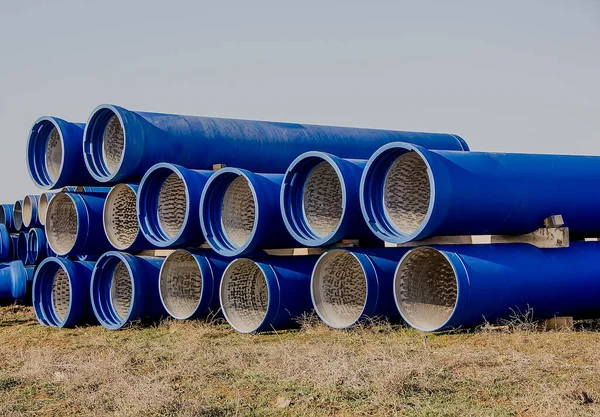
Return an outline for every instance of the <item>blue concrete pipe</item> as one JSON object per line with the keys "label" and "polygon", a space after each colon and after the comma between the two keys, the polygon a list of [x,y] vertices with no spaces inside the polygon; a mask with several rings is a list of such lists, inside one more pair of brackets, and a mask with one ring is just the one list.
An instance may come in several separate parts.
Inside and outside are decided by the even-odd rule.
{"label": "blue concrete pipe", "polygon": [[35,184],[43,189],[57,189],[70,184],[93,184],[97,182],[89,174],[86,168],[82,150],[83,142],[84,124],[71,123],[56,117],[41,117],[35,121],[29,136],[27,146],[27,164],[30,175]]}
{"label": "blue concrete pipe", "polygon": [[298,326],[297,319],[305,313],[312,311],[312,305],[310,293],[310,280],[311,272],[318,258],[314,256],[270,257],[263,256],[254,258],[237,258],[229,264],[224,272],[220,287],[220,302],[222,311],[228,323],[238,332],[247,333],[293,328]]}
{"label": "blue concrete pipe", "polygon": [[180,249],[173,252],[165,258],[160,271],[159,284],[160,298],[165,309],[170,316],[180,320],[200,317],[217,314],[220,309],[219,296],[219,287],[223,272],[228,265],[229,261],[217,255],[211,250],[184,250]]}
{"label": "blue concrete pipe", "polygon": [[39,219],[39,195],[28,195],[24,197],[22,207],[22,217],[23,227],[27,229],[42,226]]}
{"label": "blue concrete pipe", "polygon": [[46,217],[48,205],[50,201],[55,194],[56,193],[45,192],[40,195],[38,203],[38,215],[39,223],[43,226],[45,225],[46,221]]}
{"label": "blue concrete pipe", "polygon": [[35,313],[40,324],[60,328],[68,328],[83,324],[94,324],[96,320],[91,307],[90,294],[90,286],[92,271],[94,266],[94,262],[79,262],[52,257],[46,259],[38,266],[34,277],[32,291],[32,300]]}
{"label": "blue concrete pipe", "polygon": [[394,300],[393,291],[394,274],[399,261],[408,250],[404,248],[374,248],[372,249],[332,249],[323,254],[317,262],[312,273],[311,282],[311,295],[314,308],[321,320],[331,327],[339,329],[347,328],[360,322],[381,318],[394,322],[400,321],[400,316]]}
{"label": "blue concrete pipe", "polygon": [[487,321],[493,324],[503,319],[530,311],[535,319],[547,319],[556,316],[573,316],[577,318],[599,317],[600,311],[600,265],[597,260],[600,255],[600,242],[573,242],[570,247],[557,249],[542,249],[526,244],[464,245],[437,247],[420,247],[407,252],[400,262],[395,274],[394,294],[398,309],[407,323],[418,330],[427,331],[436,331],[461,327],[468,328]]}
{"label": "blue concrete pipe", "polygon": [[73,190],[72,192],[81,193],[98,193],[107,194],[111,191],[111,187],[85,186],[75,186],[77,187],[73,187],[72,186]]}
{"label": "blue concrete pipe", "polygon": [[145,238],[154,246],[159,248],[198,245],[204,242],[204,238],[201,233],[198,213],[202,191],[207,181],[214,172],[206,171],[190,170],[174,164],[161,163],[154,166],[145,174],[138,188],[137,201],[137,210],[139,225]]}
{"label": "blue concrete pipe", "polygon": [[68,256],[86,254],[102,254],[112,248],[103,230],[103,207],[107,195],[100,193],[58,193],[53,197],[48,206],[46,222],[46,237],[53,252],[60,256],[64,255]]}
{"label": "blue concrete pipe", "polygon": [[120,329],[128,323],[141,319],[157,319],[167,314],[161,302],[158,283],[160,269],[164,258],[135,256],[125,253],[112,251],[104,254],[97,261],[92,274],[91,285],[91,295],[92,307],[98,321],[105,327],[112,330]]}
{"label": "blue concrete pipe", "polygon": [[12,243],[11,240],[11,236],[5,224],[0,224],[0,262],[5,262],[13,260],[12,255],[11,247]]}
{"label": "blue concrete pipe", "polygon": [[116,250],[127,251],[134,251],[153,248],[155,246],[150,244],[140,229],[137,213],[137,196],[138,186],[134,184],[118,184],[111,189],[106,198],[103,211],[103,225],[105,233],[110,243]]}
{"label": "blue concrete pipe", "polygon": [[11,261],[13,262],[0,263],[0,302],[6,302],[21,301],[26,299],[28,295],[30,284],[33,274],[33,270],[30,266],[26,268],[21,261]]}
{"label": "blue concrete pipe", "polygon": [[400,243],[437,235],[518,234],[530,232],[542,226],[544,218],[560,213],[571,233],[600,233],[600,219],[597,215],[597,209],[600,205],[600,193],[595,192],[600,179],[600,157],[469,152],[433,151],[415,145],[395,143],[380,148],[367,163],[361,182],[360,200],[363,214],[374,233],[383,240]]}
{"label": "blue concrete pipe", "polygon": [[48,256],[47,249],[47,240],[43,229],[35,228],[31,228],[28,233],[28,263],[32,265],[37,265]]}
{"label": "blue concrete pipe", "polygon": [[200,202],[200,222],[204,236],[213,250],[223,256],[231,257],[243,255],[263,249],[294,247],[298,245],[285,229],[279,205],[279,196],[283,174],[256,174],[243,169],[233,168],[224,168],[215,172],[205,185]]}
{"label": "blue concrete pipe", "polygon": [[17,243],[17,250],[16,252],[17,256],[17,260],[23,262],[23,264],[28,265],[30,264],[29,252],[28,231],[23,230],[18,234]]}
{"label": "blue concrete pipe", "polygon": [[10,255],[9,257],[11,261],[18,260],[18,252],[17,254],[18,248],[18,240],[19,234],[11,234],[10,237]]}
{"label": "blue concrete pipe", "polygon": [[23,226],[22,212],[22,208],[23,200],[17,200],[13,205],[13,219],[14,231],[18,233],[22,230]]}
{"label": "blue concrete pipe", "polygon": [[244,168],[256,172],[283,172],[296,156],[306,151],[317,150],[333,153],[341,157],[367,158],[381,145],[394,141],[403,141],[440,149],[469,150],[465,141],[455,135],[322,126],[176,115],[130,111],[114,105],[100,105],[92,113],[87,122],[84,137],[85,162],[91,175],[100,182],[121,182],[141,178],[152,165],[161,162],[170,162],[194,169],[211,169],[212,165],[218,163]]}
{"label": "blue concrete pipe", "polygon": [[16,232],[16,227],[15,229],[13,214],[14,204],[2,204],[0,207],[0,224],[4,224],[9,232],[12,233]]}
{"label": "blue concrete pipe", "polygon": [[360,208],[359,195],[360,179],[367,160],[344,159],[322,152],[311,151],[298,156],[290,165],[285,174],[281,189],[280,206],[285,226],[289,232],[301,245],[314,247],[330,245],[342,239],[359,239],[362,245],[377,245],[377,240],[365,222]]}

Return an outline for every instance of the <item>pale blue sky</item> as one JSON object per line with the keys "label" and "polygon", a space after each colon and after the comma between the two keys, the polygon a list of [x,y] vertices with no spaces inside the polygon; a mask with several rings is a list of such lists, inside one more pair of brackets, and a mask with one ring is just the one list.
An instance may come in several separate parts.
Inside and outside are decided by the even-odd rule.
{"label": "pale blue sky", "polygon": [[415,2],[393,1],[124,1],[29,1],[0,0],[0,176],[4,179],[0,193],[1,202],[10,202],[36,190],[25,167],[25,144],[30,125],[40,115],[53,115],[74,121],[86,121],[91,110],[100,103],[118,104],[131,109],[215,116],[456,133],[464,137],[474,150],[593,154],[600,154],[600,1],[455,1]]}

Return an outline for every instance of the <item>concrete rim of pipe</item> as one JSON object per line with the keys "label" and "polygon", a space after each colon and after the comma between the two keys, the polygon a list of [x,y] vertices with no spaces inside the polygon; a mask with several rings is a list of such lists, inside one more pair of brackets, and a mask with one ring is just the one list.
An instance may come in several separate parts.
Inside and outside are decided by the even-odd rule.
{"label": "concrete rim of pipe", "polygon": [[221,308],[228,323],[237,331],[243,333],[251,333],[257,331],[265,321],[270,307],[271,299],[268,280],[265,272],[259,264],[247,258],[238,258],[230,263],[224,271],[219,292]]}
{"label": "concrete rim of pipe", "polygon": [[130,248],[139,236],[140,230],[136,209],[137,205],[137,199],[136,190],[127,184],[119,184],[111,188],[107,196],[104,204],[103,215],[103,224],[106,236],[113,247],[119,250],[126,250]]}
{"label": "concrete rim of pipe", "polygon": [[[73,300],[72,293],[72,281],[77,278],[75,272],[65,260],[58,258],[46,258],[38,267],[35,274],[32,294],[34,310],[39,322],[45,325],[61,328],[67,325],[69,317],[71,312]],[[50,300],[45,299],[44,294],[50,294]]]}
{"label": "concrete rim of pipe", "polygon": [[454,267],[453,263],[444,252],[431,247],[420,247],[409,251],[401,259],[395,272],[394,281],[394,298],[398,309],[403,318],[411,327],[423,331],[436,331],[442,328],[451,320],[457,309],[460,297],[459,274]]}
{"label": "concrete rim of pipe", "polygon": [[323,246],[339,240],[336,235],[345,214],[346,204],[346,185],[341,171],[338,165],[332,157],[326,153],[311,151],[303,154],[298,157],[290,164],[283,179],[280,197],[280,205],[283,219],[287,229],[298,242],[308,246]]}
{"label": "concrete rim of pipe", "polygon": [[254,238],[258,227],[259,207],[256,190],[251,178],[245,170],[236,168],[222,168],[212,175],[206,184],[200,201],[200,222],[208,243],[216,251],[225,256],[236,256],[246,251]]}
{"label": "concrete rim of pipe", "polygon": [[164,307],[169,315],[176,319],[183,320],[188,319],[196,315],[204,296],[205,289],[204,282],[205,275],[211,273],[208,263],[204,265],[199,262],[198,255],[195,255],[185,250],[180,249],[173,252],[166,257],[161,267],[159,277],[159,294]]}
{"label": "concrete rim of pipe", "polygon": [[22,200],[18,200],[14,203],[13,214],[13,220],[15,229],[18,233],[22,228],[23,226],[22,213]]}
{"label": "concrete rim of pipe", "polygon": [[53,196],[55,194],[53,193],[42,193],[39,198],[38,205],[38,213],[39,221],[41,225],[45,225],[46,223],[46,216],[49,202]]}
{"label": "concrete rim of pipe", "polygon": [[403,243],[416,239],[426,228],[434,207],[436,185],[426,150],[414,145],[403,143],[391,143],[378,149],[369,160],[363,173],[360,186],[360,203],[364,218],[371,229],[380,239],[397,243]]}
{"label": "concrete rim of pipe", "polygon": [[53,252],[60,256],[68,254],[72,250],[76,243],[79,232],[78,213],[78,206],[70,195],[66,193],[58,193],[49,201],[46,219],[46,238]]}
{"label": "concrete rim of pipe", "polygon": [[42,258],[47,255],[46,247],[47,245],[44,232],[42,229],[36,228],[31,228],[28,233],[28,242],[29,260],[31,264],[36,264],[40,259],[40,253],[42,253]]}
{"label": "concrete rim of pipe", "polygon": [[60,126],[56,118],[44,116],[37,119],[32,126],[27,145],[27,164],[30,175],[36,184],[42,188],[47,189],[51,189],[59,180],[63,171],[64,161],[64,143],[63,134]]}
{"label": "concrete rim of pipe", "polygon": [[357,255],[351,252],[339,249],[335,249],[324,253],[316,263],[311,276],[311,295],[314,308],[321,320],[330,327],[338,329],[348,328],[359,321],[366,307],[368,292],[366,271]]}
{"label": "concrete rim of pipe", "polygon": [[28,195],[24,197],[22,205],[22,218],[23,226],[27,228],[31,227],[34,221],[34,217],[37,216],[38,209],[38,205],[39,197],[32,195]]}

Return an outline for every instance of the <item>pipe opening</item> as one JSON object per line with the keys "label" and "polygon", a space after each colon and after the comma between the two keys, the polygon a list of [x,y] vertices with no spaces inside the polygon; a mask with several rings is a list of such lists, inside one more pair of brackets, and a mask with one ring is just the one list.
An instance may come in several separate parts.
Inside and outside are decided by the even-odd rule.
{"label": "pipe opening", "polygon": [[23,225],[22,212],[22,203],[20,200],[15,202],[13,210],[13,218],[14,226],[17,231],[21,229]]}
{"label": "pipe opening", "polygon": [[307,177],[304,187],[303,196],[303,209],[305,218],[308,225],[319,238],[323,238],[334,232],[337,228],[341,220],[343,211],[342,202],[342,187],[339,179],[334,169],[328,162],[325,161],[318,164],[310,173]]}
{"label": "pipe opening", "polygon": [[170,238],[176,237],[184,225],[186,216],[186,208],[187,204],[186,187],[184,181],[173,172],[166,179],[161,186],[158,198],[158,216],[161,228]]}
{"label": "pipe opening", "polygon": [[119,120],[116,115],[113,114],[108,121],[105,126],[102,139],[102,157],[109,173],[112,174],[117,170],[122,160],[125,143],[124,131]]}
{"label": "pipe opening", "polygon": [[186,251],[179,250],[174,252],[166,258],[160,272],[159,285],[160,293],[164,306],[172,317],[179,319],[185,319],[191,317],[195,312],[199,304],[202,293],[202,274],[199,266],[193,255]]}
{"label": "pipe opening", "polygon": [[254,227],[255,219],[255,205],[254,196],[246,178],[239,176],[231,182],[224,193],[221,208],[221,218],[223,230],[228,240],[237,247],[243,246],[250,238]]}
{"label": "pipe opening", "polygon": [[434,331],[440,328],[448,321],[451,316],[457,301],[458,293],[457,279],[451,264],[445,256],[436,249],[423,247],[415,249],[407,253],[400,263],[395,274],[394,288],[397,305],[404,319],[412,326],[425,331]]}
{"label": "pipe opening", "polygon": [[46,218],[49,200],[48,195],[47,193],[42,193],[40,196],[38,203],[38,214],[39,220],[42,225],[46,225]]}
{"label": "pipe opening", "polygon": [[53,310],[59,321],[62,322],[66,319],[70,303],[70,282],[67,273],[62,268],[58,268],[54,276],[52,286],[52,295],[51,297]]}
{"label": "pipe opening", "polygon": [[59,255],[65,255],[72,249],[76,242],[78,227],[78,221],[76,208],[74,203],[70,197],[66,194],[57,194],[52,199],[48,207],[46,229],[47,239],[53,251]]}
{"label": "pipe opening", "polygon": [[221,286],[221,303],[223,310],[228,322],[238,331],[248,333],[256,330],[261,324],[265,318],[267,312],[268,302],[268,289],[265,275],[256,263],[248,259],[237,259],[228,266],[223,276]]}
{"label": "pipe opening", "polygon": [[313,296],[314,306],[320,317],[331,327],[340,328],[349,327],[359,319],[365,307],[367,295],[367,289],[365,273],[359,261],[352,253],[341,250],[333,250],[322,256],[317,263],[313,274],[311,287]]}
{"label": "pipe opening", "polygon": [[127,185],[121,184],[116,186],[108,193],[105,204],[104,215],[104,227],[107,237],[112,245],[119,250],[123,250],[129,248],[134,242],[139,233],[139,225],[136,212],[136,202],[137,200],[135,191]]}
{"label": "pipe opening", "polygon": [[53,182],[57,181],[61,172],[61,168],[63,159],[63,147],[58,130],[54,127],[48,136],[45,152],[45,163],[48,174]]}
{"label": "pipe opening", "polygon": [[19,233],[17,241],[17,258],[24,264],[29,264],[28,237],[27,232],[23,231]]}
{"label": "pipe opening", "polygon": [[30,196],[26,196],[23,200],[22,209],[22,221],[24,226],[28,227],[31,225],[33,218],[33,206],[32,197]]}
{"label": "pipe opening", "polygon": [[5,207],[1,205],[0,206],[0,224],[2,224],[6,225],[6,220]]}
{"label": "pipe opening", "polygon": [[425,218],[430,204],[430,185],[426,162],[415,152],[408,152],[399,156],[390,167],[385,178],[383,193],[383,202],[386,213],[392,224],[400,233],[408,235],[416,231]]}
{"label": "pipe opening", "polygon": [[128,315],[133,298],[132,289],[132,281],[127,268],[123,261],[119,260],[112,273],[110,288],[110,299],[114,312],[118,315],[121,320],[126,320]]}

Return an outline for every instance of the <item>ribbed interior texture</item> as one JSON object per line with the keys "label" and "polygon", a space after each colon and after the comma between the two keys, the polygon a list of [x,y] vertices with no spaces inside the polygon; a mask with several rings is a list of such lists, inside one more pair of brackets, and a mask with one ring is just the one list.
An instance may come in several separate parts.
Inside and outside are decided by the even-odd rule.
{"label": "ribbed interior texture", "polygon": [[23,201],[22,210],[22,218],[23,224],[27,227],[31,226],[33,212],[32,214],[32,210],[33,208],[32,206],[32,202],[30,196],[26,196]]}
{"label": "ribbed interior texture", "polygon": [[55,128],[53,128],[48,137],[47,144],[46,142],[45,158],[46,170],[52,181],[56,181],[59,177],[63,156],[62,142],[61,142],[58,130]]}
{"label": "ribbed interior texture", "polygon": [[53,251],[59,255],[63,255],[69,252],[73,247],[76,241],[78,225],[76,208],[72,200],[65,194],[57,194],[52,199],[48,208],[46,220],[46,232],[48,241]]}
{"label": "ribbed interior texture", "polygon": [[239,176],[229,184],[222,201],[221,217],[223,228],[228,240],[236,247],[243,246],[249,239],[254,226],[255,218],[255,203],[253,194],[247,181],[244,177]]}
{"label": "ribbed interior texture", "polygon": [[303,204],[305,219],[313,233],[322,238],[335,231],[339,224],[342,214],[342,190],[340,181],[334,169],[327,161],[319,163],[310,173],[305,182],[303,194]]}
{"label": "ribbed interior texture", "polygon": [[363,269],[358,261],[351,253],[341,250],[334,250],[322,256],[319,260],[315,269],[312,282],[312,290],[315,308],[327,324],[339,328],[348,327],[357,321],[363,312],[366,301],[367,292],[366,279]]}
{"label": "ribbed interior texture", "polygon": [[113,173],[118,167],[122,158],[122,154],[125,144],[124,132],[119,120],[116,115],[113,115],[106,124],[103,135],[102,148],[102,156],[109,173]]}
{"label": "ribbed interior texture", "polygon": [[455,274],[450,263],[443,254],[433,248],[417,248],[407,254],[396,271],[395,284],[395,291],[398,307],[409,324],[420,329],[433,331],[438,329],[450,318],[457,300],[458,287]]}
{"label": "ribbed interior texture", "polygon": [[426,164],[416,152],[407,152],[398,157],[389,169],[385,179],[383,201],[386,212],[393,225],[400,233],[407,234],[413,233],[422,223],[426,215],[430,201],[430,186]]}
{"label": "ribbed interior texture", "polygon": [[43,192],[40,196],[38,203],[38,215],[41,225],[45,225],[46,221],[46,217],[48,206],[48,201],[47,194]]}
{"label": "ribbed interior texture", "polygon": [[132,300],[132,284],[130,275],[125,264],[120,260],[113,272],[110,288],[111,303],[115,312],[122,320],[126,320]]}
{"label": "ribbed interior texture", "polygon": [[52,304],[53,310],[57,317],[61,322],[65,320],[68,311],[70,300],[70,285],[67,273],[61,268],[59,268],[54,276],[52,287]]}
{"label": "ribbed interior texture", "polygon": [[106,233],[109,240],[114,247],[121,250],[129,248],[137,236],[139,231],[139,225],[136,212],[136,193],[129,187],[125,185],[118,185],[111,190],[107,196],[104,213],[104,224]]}
{"label": "ribbed interior texture", "polygon": [[161,228],[170,238],[175,237],[180,231],[184,225],[186,213],[186,206],[187,200],[185,182],[174,173],[169,175],[162,185],[158,197],[158,216]]}
{"label": "ribbed interior texture", "polygon": [[195,312],[200,300],[202,289],[202,276],[198,264],[193,255],[188,252],[182,250],[178,250],[168,256],[163,265],[161,270],[159,286],[162,299],[165,307],[170,315],[179,319],[184,319],[189,317]]}
{"label": "ribbed interior texture", "polygon": [[233,327],[242,332],[251,332],[257,329],[264,319],[267,312],[268,300],[268,290],[265,276],[257,265],[253,261],[246,259],[239,259],[230,264],[223,277],[221,287],[221,293],[222,307],[226,315],[228,320]]}

